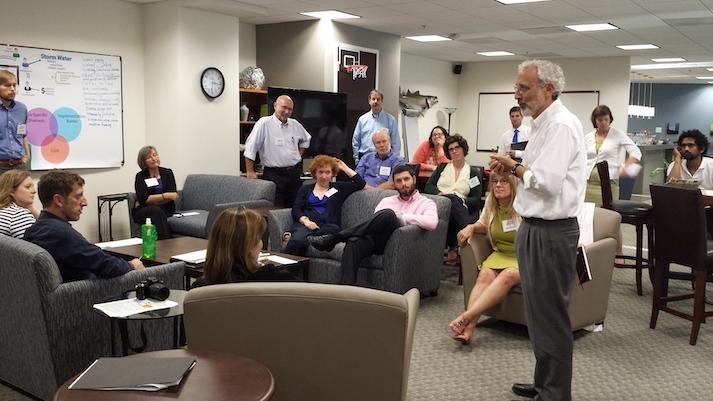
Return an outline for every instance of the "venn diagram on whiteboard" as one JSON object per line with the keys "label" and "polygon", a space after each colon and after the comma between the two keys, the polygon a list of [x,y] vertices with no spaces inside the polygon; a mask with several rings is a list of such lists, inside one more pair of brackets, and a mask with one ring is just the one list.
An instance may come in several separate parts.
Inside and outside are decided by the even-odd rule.
{"label": "venn diagram on whiteboard", "polygon": [[29,142],[36,147],[40,147],[43,158],[50,163],[59,164],[66,160],[70,151],[69,143],[77,138],[80,134],[82,125],[80,116],[74,109],[67,107],[62,107],[53,112],[43,108],[36,108],[32,109],[28,112],[27,125],[27,137]]}

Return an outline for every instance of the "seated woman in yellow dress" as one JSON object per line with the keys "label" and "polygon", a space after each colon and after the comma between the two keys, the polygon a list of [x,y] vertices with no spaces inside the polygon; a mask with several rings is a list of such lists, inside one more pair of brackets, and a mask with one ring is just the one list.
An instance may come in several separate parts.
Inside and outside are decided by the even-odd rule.
{"label": "seated woman in yellow dress", "polygon": [[483,211],[478,221],[465,227],[457,235],[460,244],[464,244],[474,234],[488,235],[494,250],[479,267],[479,272],[476,282],[469,298],[467,310],[451,322],[449,327],[455,335],[454,339],[465,344],[469,343],[473,335],[477,321],[486,310],[502,301],[511,289],[520,282],[520,278],[514,244],[517,231],[521,218],[515,211],[513,207],[517,184],[517,178],[508,172],[497,172],[493,171],[490,176],[489,191]]}

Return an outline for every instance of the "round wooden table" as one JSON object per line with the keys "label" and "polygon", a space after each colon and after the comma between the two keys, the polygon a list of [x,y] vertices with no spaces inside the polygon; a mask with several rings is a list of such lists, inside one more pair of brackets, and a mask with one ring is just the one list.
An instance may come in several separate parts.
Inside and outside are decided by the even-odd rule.
{"label": "round wooden table", "polygon": [[173,357],[195,355],[197,359],[196,365],[183,379],[179,386],[169,388],[154,392],[144,391],[108,390],[69,390],[68,386],[76,379],[78,375],[71,378],[58,389],[54,396],[54,401],[155,401],[159,400],[248,401],[261,401],[270,399],[274,391],[274,377],[266,366],[249,358],[233,354],[220,352],[202,352],[196,353],[183,350],[167,350],[134,355],[130,357],[140,363],[140,358]]}

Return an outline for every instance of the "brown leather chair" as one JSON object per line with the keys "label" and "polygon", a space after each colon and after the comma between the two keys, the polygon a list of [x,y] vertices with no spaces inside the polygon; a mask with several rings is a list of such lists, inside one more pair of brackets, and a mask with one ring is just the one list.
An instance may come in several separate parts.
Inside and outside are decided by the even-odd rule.
{"label": "brown leather chair", "polygon": [[[713,316],[713,311],[705,311],[705,292],[707,280],[713,270],[713,241],[707,240],[706,219],[701,191],[695,188],[670,185],[651,184],[650,189],[652,199],[654,220],[656,227],[656,266],[654,270],[654,289],[650,328],[655,329],[659,311],[667,312],[693,322],[689,343],[695,345],[701,324],[707,316]],[[674,263],[692,268],[693,293],[673,296],[668,296],[668,286],[670,263]],[[668,306],[669,302],[693,298],[694,305],[692,314]]]}
{"label": "brown leather chair", "polygon": [[403,295],[359,287],[310,283],[247,283],[206,286],[189,291],[184,302],[184,315],[188,349],[198,351],[208,350],[237,353],[263,363],[270,369],[275,378],[275,392],[271,400],[309,401],[320,400],[358,401],[369,400],[405,400],[416,316],[419,304],[419,292],[415,288]]}
{"label": "brown leather chair", "polygon": [[[580,286],[578,277],[572,281],[570,303],[568,310],[573,331],[594,324],[602,323],[606,315],[616,247],[616,239],[619,233],[620,216],[615,212],[600,208],[595,208],[593,224],[593,236],[594,242],[585,248],[588,258],[593,279]],[[474,235],[467,244],[460,248],[463,273],[464,304],[466,309],[469,297],[479,273],[478,267],[492,251],[491,243],[485,235]],[[513,287],[505,299],[498,305],[485,312],[486,315],[501,320],[519,324],[526,325],[522,289],[518,285]]]}
{"label": "brown leather chair", "polygon": [[[651,270],[653,266],[654,250],[654,226],[653,221],[652,206],[645,203],[637,202],[626,200],[613,200],[608,165],[606,160],[596,164],[601,183],[602,203],[603,208],[612,210],[620,214],[622,223],[634,225],[636,230],[636,256],[621,255],[617,255],[617,258],[627,260],[633,260],[635,264],[617,263],[613,264],[618,268],[632,268],[636,269],[636,286],[638,295],[642,296],[642,269],[645,268],[649,269],[650,278],[653,277]],[[647,229],[648,247],[648,257],[646,262],[643,257],[643,228],[645,225]]]}

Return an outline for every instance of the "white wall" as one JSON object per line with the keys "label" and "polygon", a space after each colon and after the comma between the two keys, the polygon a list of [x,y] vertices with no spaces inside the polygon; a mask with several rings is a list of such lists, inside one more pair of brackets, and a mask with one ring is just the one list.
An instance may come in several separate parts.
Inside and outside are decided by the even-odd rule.
{"label": "white wall", "polygon": [[[0,37],[3,43],[85,52],[100,53],[122,56],[123,119],[125,167],[108,169],[85,169],[76,171],[86,179],[85,192],[89,203],[80,220],[72,225],[91,241],[98,239],[96,197],[100,194],[107,194],[132,190],[135,171],[135,156],[138,150],[145,142],[143,21],[141,6],[127,2],[111,0],[25,0],[4,5],[3,21],[0,25]],[[115,209],[114,222],[123,222],[128,220],[125,203]],[[38,178],[42,172],[34,172],[33,177]],[[117,233],[123,230],[120,223]]]}
{"label": "white wall", "polygon": [[[458,107],[459,95],[458,89],[460,76],[452,73],[452,63],[420,56],[402,53],[400,65],[400,87],[403,92],[407,90],[415,91],[419,90],[421,94],[438,96],[438,103],[432,108],[427,110],[423,117],[418,117],[419,137],[420,141],[427,139],[432,128],[437,125],[448,128],[448,115],[443,109],[447,107]],[[459,111],[452,115],[452,129],[454,126],[454,122],[460,117],[459,112],[465,112],[459,108]],[[414,152],[420,142],[415,144],[409,143],[410,152]],[[403,114],[399,113],[399,129],[403,129],[402,120]]]}
{"label": "white wall", "polygon": [[[512,92],[519,62],[508,61],[506,62],[486,62],[468,63],[464,65],[459,85],[458,112],[452,118],[452,131],[461,133],[471,145],[471,151],[467,158],[470,164],[487,165],[489,152],[475,152],[478,111],[478,92]],[[600,104],[606,104],[611,108],[613,115],[622,117],[615,119],[614,127],[626,132],[627,124],[629,85],[630,63],[629,57],[604,57],[600,58],[568,59],[553,60],[562,66],[566,80],[565,90],[600,90]],[[591,130],[591,125],[584,125],[585,133]],[[503,111],[502,118],[507,119],[507,111]]]}

